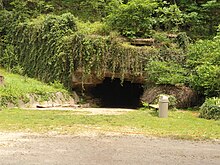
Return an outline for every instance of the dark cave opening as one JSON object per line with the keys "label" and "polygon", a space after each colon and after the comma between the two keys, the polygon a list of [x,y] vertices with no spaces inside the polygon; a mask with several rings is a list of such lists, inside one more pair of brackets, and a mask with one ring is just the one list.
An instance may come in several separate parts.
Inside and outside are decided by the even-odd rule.
{"label": "dark cave opening", "polygon": [[141,104],[140,97],[141,97],[143,93],[143,89],[142,84],[138,83],[133,83],[130,81],[124,81],[122,84],[120,79],[118,78],[113,79],[106,77],[102,83],[97,85],[91,89],[91,93],[94,99],[95,98],[96,98],[100,100],[100,105],[98,106],[105,108],[137,108],[141,106]]}

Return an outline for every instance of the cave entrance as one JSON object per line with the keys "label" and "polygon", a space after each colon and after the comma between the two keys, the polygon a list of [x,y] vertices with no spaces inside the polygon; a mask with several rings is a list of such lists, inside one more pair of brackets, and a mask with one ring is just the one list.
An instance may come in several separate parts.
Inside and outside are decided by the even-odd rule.
{"label": "cave entrance", "polygon": [[124,81],[122,84],[120,79],[118,78],[113,79],[109,78],[105,78],[101,84],[97,84],[96,86],[92,88],[91,93],[93,96],[93,98],[99,99],[100,103],[99,107],[110,108],[137,108],[141,106],[141,104],[140,97],[141,97],[143,93],[143,89],[142,84],[138,83],[133,83],[130,81]]}

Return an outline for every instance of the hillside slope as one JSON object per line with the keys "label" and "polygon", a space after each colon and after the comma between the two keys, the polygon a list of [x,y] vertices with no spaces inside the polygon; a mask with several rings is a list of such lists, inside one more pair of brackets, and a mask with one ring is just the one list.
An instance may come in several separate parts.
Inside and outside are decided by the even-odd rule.
{"label": "hillside slope", "polygon": [[0,85],[0,107],[12,107],[16,106],[23,107],[30,107],[46,102],[44,101],[49,101],[52,103],[60,103],[72,100],[69,92],[66,90],[64,88],[60,83],[56,82],[49,85],[46,84],[31,78],[10,73],[5,70],[0,68],[0,73],[4,78],[3,82]]}

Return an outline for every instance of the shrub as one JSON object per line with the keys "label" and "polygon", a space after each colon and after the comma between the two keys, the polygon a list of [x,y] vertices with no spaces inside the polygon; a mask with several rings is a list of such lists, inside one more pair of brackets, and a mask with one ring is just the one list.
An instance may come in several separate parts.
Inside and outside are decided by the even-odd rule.
{"label": "shrub", "polygon": [[183,24],[184,22],[184,15],[177,5],[175,4],[176,5],[171,5],[168,7],[159,7],[157,10],[157,14],[159,15],[158,22],[163,28],[162,28],[163,30],[174,31],[179,31],[179,26]]}
{"label": "shrub", "polygon": [[189,81],[191,86],[202,94],[211,97],[215,96],[219,96],[220,92],[220,43],[220,39],[218,36],[212,40],[209,40],[199,41],[195,44],[190,46],[189,49],[187,61],[187,65],[189,69],[191,72],[190,81]]}
{"label": "shrub", "polygon": [[173,62],[166,62],[156,61],[153,61],[149,62],[147,67],[146,70],[148,74],[148,80],[157,84],[169,84],[173,85],[178,84],[185,83],[186,79],[185,74],[186,74],[186,70],[183,68],[182,68],[180,64],[177,64]]}
{"label": "shrub", "polygon": [[219,120],[220,118],[220,98],[210,98],[206,100],[200,108],[200,117],[203,118],[208,119],[212,119]]}
{"label": "shrub", "polygon": [[109,12],[110,13],[107,17],[106,20],[110,26],[115,30],[117,30],[123,35],[127,37],[149,37],[153,34],[153,30],[159,30],[166,31],[179,32],[181,28],[187,21],[187,19],[195,18],[197,16],[193,13],[188,14],[181,11],[177,5],[169,5],[164,2],[153,0],[132,0],[126,4],[122,4],[117,7]]}
{"label": "shrub", "polygon": [[206,95],[209,96],[215,96],[219,94],[220,92],[220,66],[216,65],[205,64],[203,65],[198,66],[195,68],[195,72],[190,76],[190,80],[191,84],[195,89],[201,93]]}
{"label": "shrub", "polygon": [[105,24],[107,23],[97,22],[92,22],[94,23],[89,22],[85,22],[81,21],[78,19],[77,18],[76,22],[79,33],[86,35],[109,35],[110,33],[110,27]]}
{"label": "shrub", "polygon": [[156,22],[156,20],[153,16],[154,12],[158,5],[158,3],[150,0],[132,0],[134,1],[130,1],[126,4],[122,4],[107,17],[107,21],[110,26],[117,30],[123,35],[129,37],[146,37],[150,35],[151,35],[151,31],[153,27],[153,26]]}

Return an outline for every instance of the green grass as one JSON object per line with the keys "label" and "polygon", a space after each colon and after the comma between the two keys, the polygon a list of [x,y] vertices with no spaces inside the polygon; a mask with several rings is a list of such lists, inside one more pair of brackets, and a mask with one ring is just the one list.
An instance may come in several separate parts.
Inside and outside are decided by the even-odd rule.
{"label": "green grass", "polygon": [[216,139],[220,139],[220,121],[208,120],[198,118],[198,112],[188,111],[169,111],[169,118],[165,119],[157,117],[154,112],[150,111],[139,111],[131,112],[121,115],[110,116],[108,115],[88,115],[88,112],[78,114],[78,111],[36,111],[16,109],[5,109],[0,112],[0,131],[17,131],[28,132],[47,133],[52,131],[61,134],[72,134],[81,132],[94,131],[100,133],[104,133],[108,132],[130,134],[141,134],[149,136],[170,137],[180,139],[185,139],[200,140],[209,139],[211,140]]}
{"label": "green grass", "polygon": [[4,76],[5,80],[4,85],[0,86],[0,106],[4,106],[8,102],[16,103],[18,100],[22,100],[25,101],[25,99],[29,99],[27,97],[28,94],[35,94],[39,96],[41,96],[42,99],[47,99],[48,96],[49,98],[51,93],[61,92],[67,94],[68,92],[63,88],[61,84],[57,83],[50,86],[46,84],[41,82],[34,79],[19,75],[6,72],[5,70],[0,68],[0,74]]}
{"label": "green grass", "polygon": [[2,69],[0,69],[0,74],[2,74],[5,78],[5,86],[0,86],[1,94],[12,94],[17,96],[26,94],[31,93],[37,93],[54,92],[59,92],[57,91],[67,92],[62,87],[60,88],[55,88],[46,84],[31,78],[26,77],[15,74],[9,73]]}
{"label": "green grass", "polygon": [[[55,132],[61,134],[72,134],[84,132],[91,132],[104,133],[109,132],[127,134],[141,134],[149,136],[169,137],[181,139],[191,139],[195,140],[212,139],[220,139],[220,121],[209,120],[198,118],[198,112],[190,111],[169,111],[169,118],[165,119],[158,118],[156,112],[148,110],[144,111],[138,110],[140,111],[131,112],[120,115],[89,115],[89,112],[69,111],[36,111],[17,109],[4,109],[0,111],[0,131],[33,132],[42,133]],[[0,106],[5,101],[11,101],[24,98],[28,94],[38,94],[44,96],[49,93],[60,92],[67,93],[67,91],[57,84],[50,86],[36,80],[14,74],[11,74],[0,68],[0,72],[5,78],[5,82],[3,86],[0,86]]]}

